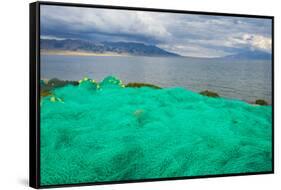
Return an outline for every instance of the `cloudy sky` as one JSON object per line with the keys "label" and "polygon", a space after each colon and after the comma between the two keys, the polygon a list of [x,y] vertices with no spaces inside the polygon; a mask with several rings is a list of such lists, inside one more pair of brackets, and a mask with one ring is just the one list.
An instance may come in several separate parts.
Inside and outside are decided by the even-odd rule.
{"label": "cloudy sky", "polygon": [[41,38],[56,39],[81,39],[97,41],[129,41],[155,45],[168,51],[180,54],[184,56],[203,57],[219,57],[238,53],[249,50],[253,51],[257,50],[271,53],[271,19],[265,19],[215,16],[183,14],[151,12],[107,9],[72,7],[53,6],[49,5],[41,5]]}

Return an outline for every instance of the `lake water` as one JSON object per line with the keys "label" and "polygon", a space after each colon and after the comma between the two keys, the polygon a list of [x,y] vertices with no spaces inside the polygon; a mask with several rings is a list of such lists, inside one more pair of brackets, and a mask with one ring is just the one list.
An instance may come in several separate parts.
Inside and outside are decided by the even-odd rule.
{"label": "lake water", "polygon": [[132,82],[141,82],[154,84],[163,87],[176,87],[180,86],[193,91],[198,92],[205,90],[209,90],[217,92],[220,96],[230,98],[239,99],[247,101],[253,101],[257,99],[263,99],[271,103],[271,98],[272,86],[271,81],[272,77],[271,68],[271,61],[266,61],[262,60],[256,61],[237,61],[209,59],[195,59],[179,57],[150,57],[132,56],[128,57],[122,56],[73,56],[51,55],[41,55],[41,78],[46,79],[57,78],[65,80],[79,80],[86,76],[100,82],[105,77],[111,75],[118,77],[125,83]]}

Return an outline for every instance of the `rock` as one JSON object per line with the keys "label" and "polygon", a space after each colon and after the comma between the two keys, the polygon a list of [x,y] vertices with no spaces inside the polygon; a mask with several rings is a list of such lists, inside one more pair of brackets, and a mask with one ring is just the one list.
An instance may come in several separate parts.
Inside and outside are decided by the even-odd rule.
{"label": "rock", "polygon": [[262,105],[268,105],[268,104],[265,100],[261,99],[259,99],[255,101],[255,104]]}
{"label": "rock", "polygon": [[211,97],[220,97],[218,94],[218,93],[206,90],[199,93],[202,94],[200,95]]}

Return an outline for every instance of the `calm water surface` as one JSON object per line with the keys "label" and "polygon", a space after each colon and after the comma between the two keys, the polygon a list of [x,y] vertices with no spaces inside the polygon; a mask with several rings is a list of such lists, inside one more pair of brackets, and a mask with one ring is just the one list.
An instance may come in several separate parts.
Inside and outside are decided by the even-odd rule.
{"label": "calm water surface", "polygon": [[195,59],[178,57],[174,58],[170,57],[149,57],[133,56],[129,57],[107,56],[72,56],[50,55],[41,55],[41,78],[46,79],[57,78],[67,80],[79,80],[86,76],[100,82],[105,76],[113,75],[121,79],[124,83],[133,82],[142,82],[154,84],[163,87],[182,87],[197,92],[208,90],[218,92],[220,96],[244,100],[249,101],[253,101],[257,99],[264,99],[271,103],[271,61],[257,60],[259,61],[238,61],[206,59]]}

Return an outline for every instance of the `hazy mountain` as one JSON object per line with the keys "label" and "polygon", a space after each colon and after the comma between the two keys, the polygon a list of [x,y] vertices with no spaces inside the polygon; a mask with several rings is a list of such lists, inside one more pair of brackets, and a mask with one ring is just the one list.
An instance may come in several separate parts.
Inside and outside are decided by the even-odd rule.
{"label": "hazy mountain", "polygon": [[142,43],[130,42],[97,42],[81,40],[76,40],[68,39],[64,40],[46,39],[41,39],[40,43],[41,49],[48,50],[58,50],[79,51],[83,51],[97,53],[108,53],[108,52],[124,54],[144,56],[180,56],[180,55],[173,53],[169,52],[158,47],[153,45],[147,45]]}
{"label": "hazy mountain", "polygon": [[244,59],[242,60],[249,59],[258,59],[267,60],[272,58],[272,54],[265,52],[257,50],[252,50],[254,51],[247,51],[240,53],[232,55],[230,55],[223,58],[228,59]]}

